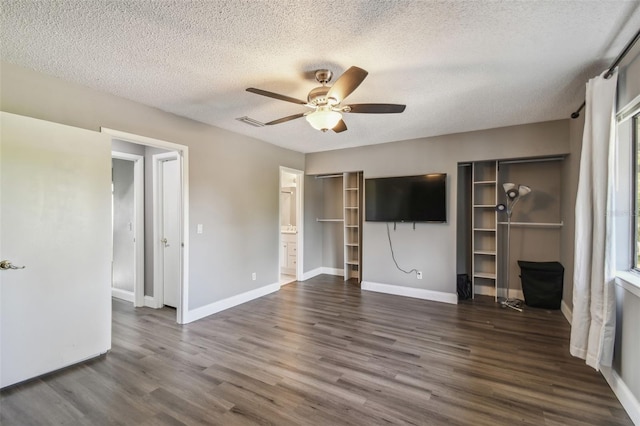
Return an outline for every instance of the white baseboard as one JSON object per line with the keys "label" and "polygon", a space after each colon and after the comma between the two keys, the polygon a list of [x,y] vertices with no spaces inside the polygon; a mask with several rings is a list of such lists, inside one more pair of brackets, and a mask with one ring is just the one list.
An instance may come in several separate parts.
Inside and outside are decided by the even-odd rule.
{"label": "white baseboard", "polygon": [[423,289],[393,285],[364,281],[361,282],[361,290],[371,291],[408,297],[453,304],[458,304],[458,298],[456,293],[448,293]]}
{"label": "white baseboard", "polygon": [[322,274],[325,274],[339,276],[344,276],[344,269],[331,268],[327,267],[322,267]]}
{"label": "white baseboard", "polygon": [[279,282],[271,284],[243,293],[194,309],[186,312],[184,316],[184,324],[192,322],[205,317],[233,307],[250,301],[277,291],[281,288]]}
{"label": "white baseboard", "polygon": [[316,277],[316,276],[324,274],[340,276],[344,276],[344,270],[335,268],[324,267],[320,267],[304,273],[302,277],[301,281],[305,281],[312,278]]}
{"label": "white baseboard", "polygon": [[618,399],[635,425],[640,425],[640,402],[634,395],[616,371],[609,367],[601,367],[600,371]]}
{"label": "white baseboard", "polygon": [[322,274],[322,268],[320,267],[321,268],[317,268],[310,271],[304,272],[302,277],[301,281],[305,281],[307,280],[315,277]]}
{"label": "white baseboard", "polygon": [[134,301],[134,294],[133,292],[112,287],[111,295],[116,298],[133,303]]}
{"label": "white baseboard", "polygon": [[561,305],[561,311],[568,322],[570,324],[572,324],[572,311],[565,302],[566,301],[562,300]]}
{"label": "white baseboard", "polygon": [[145,294],[144,299],[144,306],[156,309],[161,307],[163,306],[158,306],[154,297],[152,296],[146,296]]}
{"label": "white baseboard", "polygon": [[[494,286],[480,285],[476,285],[474,288],[474,294],[478,295],[482,295],[495,297],[496,293]],[[522,290],[512,289],[509,292],[509,297],[517,299],[524,300],[524,295]]]}

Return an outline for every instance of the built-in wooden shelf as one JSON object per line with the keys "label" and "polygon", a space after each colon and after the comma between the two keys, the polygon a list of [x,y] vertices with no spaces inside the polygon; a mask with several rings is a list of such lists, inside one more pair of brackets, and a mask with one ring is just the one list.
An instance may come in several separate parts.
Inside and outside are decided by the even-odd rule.
{"label": "built-in wooden shelf", "polygon": [[496,275],[495,273],[489,273],[479,272],[475,272],[474,275],[474,277],[479,278],[490,279],[495,280],[497,276]]}
{"label": "built-in wooden shelf", "polygon": [[[476,283],[482,290],[479,294],[490,294],[495,296],[497,292],[497,242],[497,215],[495,208],[498,201],[498,190],[497,186],[498,176],[498,165],[496,161],[482,161],[472,163],[472,179],[473,187],[471,204],[473,208],[471,222],[474,226],[472,234],[472,294],[476,294]],[[493,280],[490,290],[488,283],[481,280]]]}
{"label": "built-in wooden shelf", "polygon": [[474,254],[480,255],[495,256],[497,255],[497,252],[492,250],[478,250],[474,251]]}
{"label": "built-in wooden shelf", "polygon": [[362,278],[362,273],[359,260],[362,256],[361,247],[362,236],[360,230],[362,222],[362,192],[359,191],[363,184],[363,172],[345,172],[343,175],[343,187],[344,225],[344,279],[356,278],[359,283]]}

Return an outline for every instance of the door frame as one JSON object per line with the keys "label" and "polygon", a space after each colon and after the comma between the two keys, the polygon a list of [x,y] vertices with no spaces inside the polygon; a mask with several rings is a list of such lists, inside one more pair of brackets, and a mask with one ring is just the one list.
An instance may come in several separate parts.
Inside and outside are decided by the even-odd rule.
{"label": "door frame", "polygon": [[296,227],[297,231],[296,238],[296,246],[297,250],[296,263],[296,280],[302,280],[304,268],[303,269],[304,249],[304,219],[303,214],[304,210],[303,206],[304,194],[304,171],[290,168],[283,166],[279,166],[278,205],[279,206],[278,213],[278,252],[277,277],[280,277],[281,273],[282,240],[281,225],[280,221],[282,212],[282,205],[280,193],[282,186],[282,172],[296,175],[296,185],[297,190],[296,199]]}
{"label": "door frame", "polygon": [[131,300],[135,307],[139,307],[144,306],[144,211],[144,156],[116,151],[112,151],[112,159],[118,159],[134,162],[134,217],[133,222],[134,230],[134,271],[133,300]]}
{"label": "door frame", "polygon": [[[168,161],[177,161],[180,175],[182,168],[179,153],[174,151],[164,153],[154,154],[152,158],[153,190],[153,248],[154,270],[153,289],[154,287],[154,296],[157,307],[164,307],[164,252],[161,240],[164,236],[163,227],[164,220],[163,209],[164,200],[163,196],[164,176],[162,167],[162,163]],[[183,232],[180,229],[180,240],[183,240],[182,236]],[[180,223],[183,217],[178,217]]]}
{"label": "door frame", "polygon": [[[180,260],[181,266],[180,301],[176,310],[176,321],[180,324],[184,324],[187,317],[188,310],[189,290],[189,155],[187,146],[171,142],[125,132],[109,128],[101,127],[101,132],[108,134],[114,139],[176,152],[178,156],[181,173],[181,230],[181,256]],[[154,298],[145,297],[145,302],[149,301],[152,307],[159,308],[163,306],[162,300],[157,298],[155,293],[157,287],[154,282]],[[154,264],[154,271],[156,267]]]}

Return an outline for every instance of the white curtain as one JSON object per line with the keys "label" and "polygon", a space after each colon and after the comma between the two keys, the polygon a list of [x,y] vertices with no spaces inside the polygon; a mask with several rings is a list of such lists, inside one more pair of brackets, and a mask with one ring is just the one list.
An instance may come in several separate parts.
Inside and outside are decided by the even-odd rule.
{"label": "white curtain", "polygon": [[611,214],[614,210],[615,136],[616,125],[614,125],[617,81],[617,71],[608,79],[604,78],[605,72],[587,83],[585,121],[575,215],[575,243],[573,307],[570,351],[572,355],[586,360],[587,364],[597,370],[602,366],[611,366],[615,333],[615,296],[614,292],[615,262],[614,219]]}

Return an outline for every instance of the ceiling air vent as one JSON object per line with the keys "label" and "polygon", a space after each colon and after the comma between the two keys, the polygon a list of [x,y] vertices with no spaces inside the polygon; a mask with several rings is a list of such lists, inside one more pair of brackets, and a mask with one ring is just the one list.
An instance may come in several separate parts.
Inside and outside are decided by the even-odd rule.
{"label": "ceiling air vent", "polygon": [[237,118],[235,119],[246,124],[256,127],[261,127],[265,126],[265,123],[260,122],[247,116],[242,116],[244,117]]}

